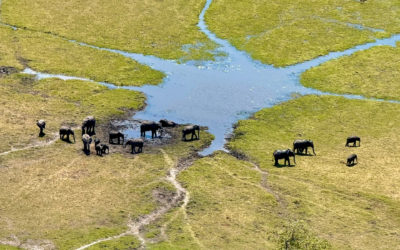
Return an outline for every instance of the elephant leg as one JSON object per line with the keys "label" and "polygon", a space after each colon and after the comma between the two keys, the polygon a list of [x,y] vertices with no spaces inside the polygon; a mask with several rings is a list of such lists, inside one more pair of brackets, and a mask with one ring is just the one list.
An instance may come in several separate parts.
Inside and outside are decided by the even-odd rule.
{"label": "elephant leg", "polygon": [[279,159],[275,158],[275,165],[274,163],[275,166],[278,165],[278,160]]}
{"label": "elephant leg", "polygon": [[306,147],[305,149],[305,153],[307,156],[308,152],[308,147]]}

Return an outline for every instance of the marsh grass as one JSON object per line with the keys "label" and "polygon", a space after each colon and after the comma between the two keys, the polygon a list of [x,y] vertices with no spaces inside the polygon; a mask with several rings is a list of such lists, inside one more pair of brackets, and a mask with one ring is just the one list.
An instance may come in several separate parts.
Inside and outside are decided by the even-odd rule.
{"label": "marsh grass", "polygon": [[400,100],[400,89],[398,83],[398,77],[396,72],[400,70],[399,61],[400,50],[398,47],[384,46],[381,46],[357,52],[349,56],[346,56],[330,61],[306,71],[301,76],[301,82],[304,86],[314,88],[323,91],[336,93],[362,95],[369,98],[374,98],[390,100]]}
{"label": "marsh grass", "polygon": [[155,85],[161,83],[166,74],[152,69],[148,66],[140,64],[136,61],[118,54],[102,50],[95,49],[70,42],[64,39],[47,34],[20,29],[14,30],[8,27],[0,26],[0,36],[2,40],[1,49],[0,66],[11,66],[21,70],[27,66],[39,72],[55,74],[62,74],[71,76],[88,78],[100,82],[107,82],[112,83],[118,86],[140,86],[146,84],[150,84]]}
{"label": "marsh grass", "polygon": [[[399,129],[397,125],[400,119],[398,111],[399,105],[374,101],[351,100],[340,97],[318,96],[306,96],[283,103],[272,108],[262,110],[256,113],[253,119],[239,121],[234,137],[229,143],[230,149],[242,153],[268,173],[268,182],[272,190],[282,198],[291,218],[305,220],[310,230],[318,236],[329,241],[336,249],[395,249],[399,243],[397,235],[400,221],[396,215],[400,208],[399,196],[397,191],[400,187],[397,180],[400,173],[397,166],[399,145]],[[298,138],[313,139],[317,156],[296,156],[297,165],[290,168],[286,167],[278,168],[273,165],[272,152],[277,149],[292,148],[293,141]],[[362,138],[361,147],[345,147],[346,139],[349,135],[357,135]],[[352,153],[358,154],[359,163],[350,168],[345,165],[347,157]]]}
{"label": "marsh grass", "polygon": [[[152,55],[166,59],[180,59],[184,57],[187,60],[199,59],[206,60],[213,58],[213,54],[208,51],[217,47],[197,26],[199,15],[206,1],[185,0],[173,1],[169,0],[161,1],[138,0],[134,1],[103,1],[99,0],[91,1],[74,0],[62,4],[40,0],[31,1],[19,0],[7,0],[2,2],[2,21],[20,27],[27,27],[34,30],[56,34],[60,36],[101,47]],[[199,45],[195,51],[186,51],[181,47],[185,45]]]}
{"label": "marsh grass", "polygon": [[[387,37],[400,31],[397,18],[400,11],[398,4],[395,0],[385,1],[369,1],[365,5],[357,1],[348,1],[334,0],[324,1],[320,0],[306,1],[275,0],[269,1],[236,0],[232,1],[222,0],[214,0],[206,14],[206,20],[210,30],[220,37],[229,41],[237,48],[251,54],[252,58],[279,67],[287,66],[327,54],[331,51],[345,50],[359,44],[368,42],[375,38]],[[362,29],[347,24],[356,24],[366,28]],[[369,28],[384,30],[386,32],[378,32]]]}

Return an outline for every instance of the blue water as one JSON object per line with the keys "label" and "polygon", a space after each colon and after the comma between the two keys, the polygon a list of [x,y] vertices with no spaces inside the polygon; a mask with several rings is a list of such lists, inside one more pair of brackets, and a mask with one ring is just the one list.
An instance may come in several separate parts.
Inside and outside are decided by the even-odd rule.
{"label": "blue water", "polygon": [[[232,125],[240,119],[245,119],[255,112],[263,108],[272,106],[292,98],[294,92],[302,95],[311,94],[323,95],[330,94],[304,87],[299,82],[299,77],[302,72],[327,61],[378,45],[386,45],[395,46],[396,41],[400,41],[400,34],[387,39],[376,40],[376,42],[358,46],[342,52],[335,52],[310,61],[284,68],[276,68],[253,60],[244,52],[239,51],[224,40],[220,39],[208,29],[204,19],[204,15],[213,0],[208,0],[199,17],[199,29],[203,32],[213,41],[220,45],[219,51],[225,52],[228,56],[215,61],[198,62],[191,62],[180,64],[172,60],[165,60],[150,56],[95,47],[81,43],[79,44],[120,54],[148,65],[157,70],[165,72],[167,76],[163,84],[156,86],[146,85],[142,87],[122,87],[128,89],[143,91],[148,97],[146,110],[137,113],[133,118],[144,120],[154,120],[167,119],[183,124],[190,123],[209,127],[208,131],[215,135],[215,139],[210,147],[200,153],[206,156],[216,150],[224,149],[225,139],[232,131]],[[47,75],[34,72],[27,69],[26,73],[38,74],[38,78],[54,77],[54,75]],[[63,79],[74,79],[87,80],[87,79],[55,75]],[[350,98],[363,99],[363,96],[341,95]],[[132,135],[138,135],[137,129],[125,132]],[[101,83],[111,88],[117,88],[113,85]]]}

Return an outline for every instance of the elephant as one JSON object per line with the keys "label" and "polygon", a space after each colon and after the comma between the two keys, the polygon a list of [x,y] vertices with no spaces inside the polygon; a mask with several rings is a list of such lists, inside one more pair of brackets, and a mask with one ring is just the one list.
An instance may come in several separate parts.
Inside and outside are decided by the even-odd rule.
{"label": "elephant", "polygon": [[103,151],[102,150],[102,146],[100,144],[96,144],[95,146],[96,154],[100,156],[102,156]]}
{"label": "elephant", "polygon": [[297,153],[301,152],[300,153],[302,154],[304,149],[305,149],[305,153],[308,154],[307,149],[308,151],[308,147],[311,147],[313,150],[314,155],[316,155],[314,149],[314,145],[312,141],[310,140],[295,140],[293,143],[293,152],[295,153],[297,149]]}
{"label": "elephant", "polygon": [[106,149],[107,150],[107,154],[109,154],[109,146],[105,144],[100,144],[102,151],[102,153],[106,153]]}
{"label": "elephant", "polygon": [[39,135],[43,135],[44,133],[43,134],[43,129],[45,129],[46,124],[45,120],[37,120],[37,126],[39,127],[40,131]]}
{"label": "elephant", "polygon": [[125,145],[123,146],[125,149],[128,144],[131,145],[132,153],[136,153],[135,147],[138,147],[140,152],[144,151],[143,150],[143,147],[144,143],[143,139],[139,138],[141,139],[129,139],[127,140]]}
{"label": "elephant", "polygon": [[[186,141],[186,136],[187,134],[191,134],[191,140],[193,140],[193,136],[195,136],[198,141],[200,138],[200,127],[197,125],[191,125],[189,126],[185,126],[182,131],[182,140]],[[196,129],[198,132],[198,137],[196,134]]]}
{"label": "elephant", "polygon": [[89,116],[85,118],[82,123],[82,135],[92,133],[90,134],[95,134],[95,125],[96,121],[94,117],[95,116]]}
{"label": "elephant", "polygon": [[94,141],[96,146],[102,142],[97,138],[95,138]]}
{"label": "elephant", "polygon": [[92,143],[92,139],[88,134],[84,134],[82,137],[82,141],[84,145],[83,151],[84,150],[86,152],[90,152],[90,144]]}
{"label": "elephant", "polygon": [[356,145],[357,140],[359,143],[359,147],[360,145],[361,140],[360,137],[356,136],[351,136],[347,138],[347,141],[345,146],[348,146],[349,143],[353,143],[353,147],[357,146]]}
{"label": "elephant", "polygon": [[295,160],[295,156],[294,152],[290,149],[286,149],[288,150],[278,150],[274,151],[273,155],[274,159],[272,161],[275,159],[275,166],[278,165],[278,160],[281,159],[285,159],[285,163],[284,163],[286,166],[286,161],[288,161],[290,167],[290,161],[289,157],[292,156],[293,156],[294,163],[296,164]]}
{"label": "elephant", "polygon": [[153,121],[144,121],[140,126],[140,130],[142,138],[143,137],[145,137],[145,132],[147,131],[151,131],[152,133],[152,140],[153,138],[153,137],[157,137],[157,130],[162,129],[162,128],[161,124],[157,123]]}
{"label": "elephant", "polygon": [[114,139],[118,139],[118,144],[120,144],[120,140],[122,137],[122,144],[124,144],[124,134],[118,131],[109,131],[109,143],[112,144],[114,143]]}
{"label": "elephant", "polygon": [[69,140],[70,142],[69,136],[72,135],[75,143],[75,137],[74,132],[71,128],[66,126],[62,126],[59,131],[60,135],[60,139],[63,140],[64,140],[64,136],[67,135],[68,142]]}
{"label": "elephant", "polygon": [[161,127],[175,127],[177,124],[174,122],[169,120],[163,119],[158,122],[163,126]]}
{"label": "elephant", "polygon": [[354,165],[354,161],[357,161],[358,164],[358,162],[357,155],[355,154],[351,154],[347,159],[347,164],[346,164],[347,166]]}

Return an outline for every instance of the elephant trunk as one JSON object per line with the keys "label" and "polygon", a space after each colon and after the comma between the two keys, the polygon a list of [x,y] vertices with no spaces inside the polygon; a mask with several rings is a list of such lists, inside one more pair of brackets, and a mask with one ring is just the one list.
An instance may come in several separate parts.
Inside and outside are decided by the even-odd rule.
{"label": "elephant trunk", "polygon": [[198,129],[198,138],[200,141],[200,126]]}
{"label": "elephant trunk", "polygon": [[316,155],[315,150],[314,152],[314,147],[312,147],[314,155]]}
{"label": "elephant trunk", "polygon": [[76,135],[72,134],[74,141],[74,143],[76,143],[75,136]]}
{"label": "elephant trunk", "polygon": [[123,142],[123,148],[126,148],[127,144],[128,143],[124,144]]}
{"label": "elephant trunk", "polygon": [[294,160],[293,158],[293,160],[295,164],[297,164],[295,160],[295,155],[293,155]]}

